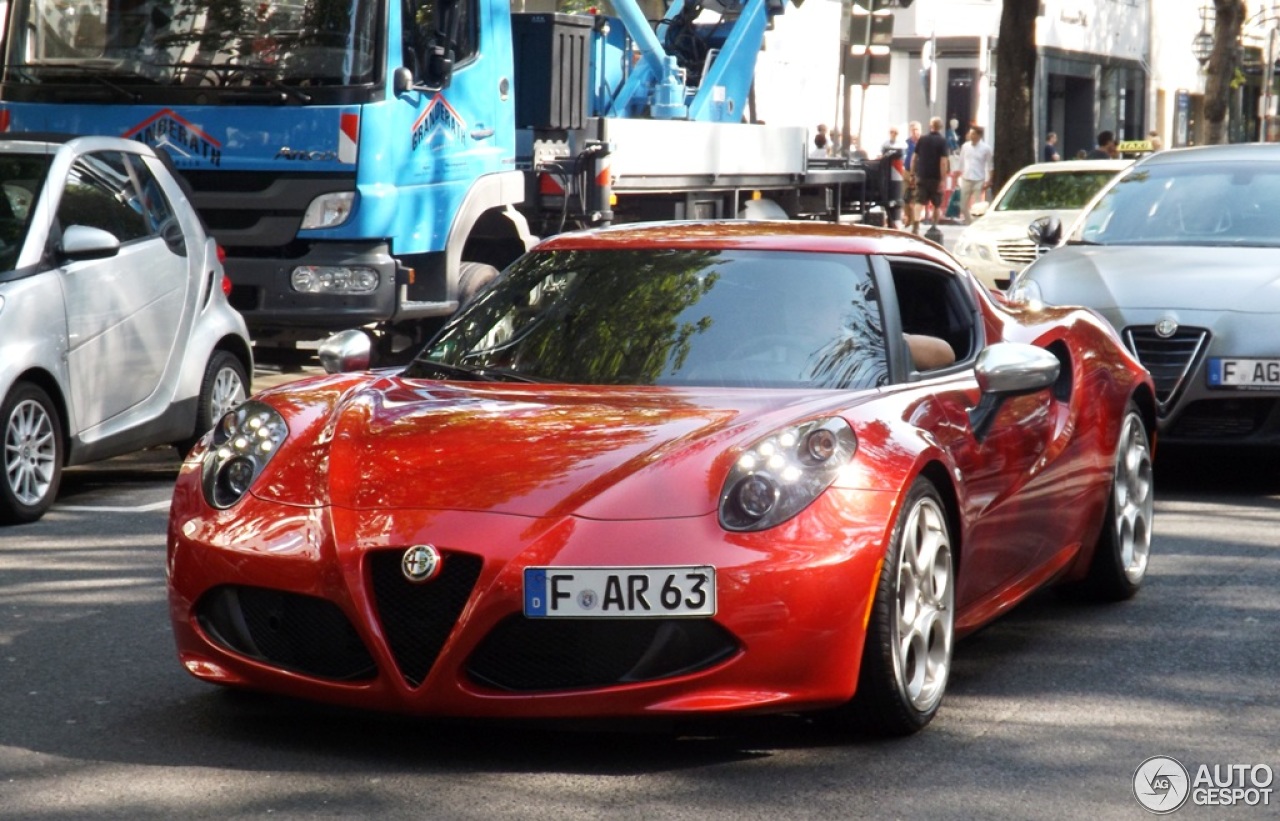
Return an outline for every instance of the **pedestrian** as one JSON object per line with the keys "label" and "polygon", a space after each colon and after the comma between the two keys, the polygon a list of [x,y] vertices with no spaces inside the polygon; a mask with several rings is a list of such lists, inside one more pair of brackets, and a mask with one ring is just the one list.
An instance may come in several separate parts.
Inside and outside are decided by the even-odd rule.
{"label": "pedestrian", "polygon": [[1043,151],[1043,162],[1056,162],[1062,160],[1057,147],[1058,135],[1054,132],[1049,132],[1046,136]]}
{"label": "pedestrian", "polygon": [[868,154],[860,146],[859,140],[855,135],[849,135],[849,151],[848,156],[853,159],[868,160]]}
{"label": "pedestrian", "polygon": [[[911,170],[915,183],[916,203],[922,207],[933,205],[931,231],[936,232],[942,206],[942,182],[950,173],[950,154],[943,130],[943,119],[934,116],[930,121],[930,132],[919,139],[913,153]],[[919,219],[911,226],[914,233],[919,233]]]}
{"label": "pedestrian", "polygon": [[981,126],[973,125],[968,132],[967,139],[960,152],[960,172],[961,210],[962,220],[966,225],[972,222],[971,208],[974,202],[981,201],[990,189],[993,173],[993,150],[983,139],[984,130]]}
{"label": "pedestrian", "polygon": [[1112,131],[1108,130],[1104,130],[1098,133],[1097,139],[1098,143],[1096,148],[1089,152],[1088,159],[1114,159],[1118,157],[1118,145]]}
{"label": "pedestrian", "polygon": [[915,149],[921,137],[922,127],[920,121],[911,121],[908,126],[908,134],[904,159],[905,178],[904,195],[906,203],[906,215],[907,227],[917,230],[921,217],[921,208],[916,200],[914,192],[915,183],[914,176],[911,170]]}
{"label": "pedestrian", "polygon": [[1148,140],[1152,152],[1157,152],[1163,149],[1162,139],[1156,130],[1151,130],[1148,135]]}
{"label": "pedestrian", "polygon": [[888,173],[881,178],[888,181],[888,190],[884,192],[887,210],[886,219],[889,227],[901,228],[904,210],[904,195],[906,170],[904,164],[906,144],[901,141],[899,129],[892,125],[889,129],[889,138],[881,145],[880,162],[888,165]]}
{"label": "pedestrian", "polygon": [[959,152],[961,145],[958,130],[959,123],[958,119],[951,118],[945,136],[949,154],[955,154]]}
{"label": "pedestrian", "polygon": [[828,147],[828,152],[829,156],[838,157],[842,155],[843,145],[841,132],[837,129],[829,132]]}
{"label": "pedestrian", "polygon": [[824,158],[828,157],[827,136],[824,130],[819,130],[814,139],[814,145],[810,150],[809,157],[812,159]]}

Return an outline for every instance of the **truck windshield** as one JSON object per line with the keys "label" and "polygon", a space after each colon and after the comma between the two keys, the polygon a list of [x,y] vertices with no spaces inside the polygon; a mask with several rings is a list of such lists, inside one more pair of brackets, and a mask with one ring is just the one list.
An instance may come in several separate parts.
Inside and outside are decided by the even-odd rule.
{"label": "truck windshield", "polygon": [[376,63],[374,51],[377,0],[308,0],[291,4],[244,0],[26,0],[15,5],[7,71],[9,79],[29,83],[83,82],[217,87],[358,85],[372,82]]}

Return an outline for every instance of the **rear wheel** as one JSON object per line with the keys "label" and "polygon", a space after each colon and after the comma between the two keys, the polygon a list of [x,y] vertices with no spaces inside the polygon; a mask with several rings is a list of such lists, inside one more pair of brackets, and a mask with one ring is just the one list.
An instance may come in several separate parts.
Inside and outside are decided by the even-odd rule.
{"label": "rear wheel", "polygon": [[855,725],[885,735],[908,735],[921,729],[932,720],[941,702],[949,676],[954,638],[954,558],[945,507],[936,488],[927,478],[917,477],[907,496],[882,567],[867,632],[856,695],[847,710]]}
{"label": "rear wheel", "polygon": [[0,430],[3,434],[3,480],[0,484],[0,523],[10,524],[31,522],[40,518],[55,501],[61,477],[64,445],[57,409],[45,391],[34,383],[18,382],[0,405]]}
{"label": "rear wheel", "polygon": [[246,399],[249,382],[245,367],[235,355],[227,351],[217,350],[212,354],[207,364],[198,400],[196,424],[192,437],[174,444],[184,457],[203,435],[212,428],[223,415]]}
{"label": "rear wheel", "polygon": [[1082,592],[1100,600],[1117,601],[1134,596],[1144,580],[1148,565],[1154,510],[1154,492],[1152,455],[1144,423],[1137,407],[1130,402],[1122,424],[1114,459],[1113,478],[1105,519],[1089,571],[1081,587]]}

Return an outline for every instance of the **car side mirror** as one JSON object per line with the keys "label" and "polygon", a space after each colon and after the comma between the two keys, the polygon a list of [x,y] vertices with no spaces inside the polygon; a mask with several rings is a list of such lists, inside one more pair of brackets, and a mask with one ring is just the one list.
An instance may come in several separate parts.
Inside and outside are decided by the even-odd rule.
{"label": "car side mirror", "polygon": [[1052,248],[1057,246],[1061,243],[1063,231],[1061,220],[1055,216],[1042,216],[1031,222],[1027,232],[1028,236],[1035,245],[1040,248]]}
{"label": "car side mirror", "polygon": [[61,258],[72,261],[100,259],[114,256],[119,252],[120,242],[113,234],[98,228],[81,225],[70,225],[63,233],[57,249]]}
{"label": "car side mirror", "polygon": [[1057,380],[1061,369],[1061,362],[1054,354],[1042,348],[1022,343],[998,343],[982,349],[975,363],[975,377],[981,392],[979,403],[969,412],[970,424],[976,438],[980,440],[985,437],[1003,401],[1008,398],[1034,393],[1052,387]]}
{"label": "car side mirror", "polygon": [[970,208],[970,213],[972,217],[977,218],[986,214],[989,207],[989,203],[985,201],[981,201],[972,204]]}
{"label": "car side mirror", "polygon": [[367,370],[372,362],[373,343],[368,334],[362,330],[351,329],[339,332],[328,337],[318,346],[318,358],[325,371],[330,374]]}

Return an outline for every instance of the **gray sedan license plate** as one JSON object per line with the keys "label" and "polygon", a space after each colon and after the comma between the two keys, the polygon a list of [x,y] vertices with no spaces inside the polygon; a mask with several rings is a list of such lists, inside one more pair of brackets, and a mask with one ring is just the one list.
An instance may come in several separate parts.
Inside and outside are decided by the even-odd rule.
{"label": "gray sedan license plate", "polygon": [[531,618],[666,617],[708,617],[716,613],[716,575],[714,566],[631,567],[533,567],[524,569],[524,615]]}
{"label": "gray sedan license plate", "polygon": [[1257,388],[1273,388],[1280,387],[1280,359],[1220,358],[1209,358],[1208,363],[1208,385],[1212,387]]}

